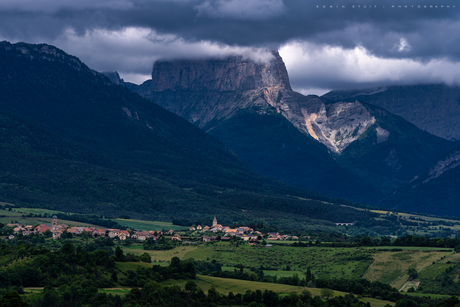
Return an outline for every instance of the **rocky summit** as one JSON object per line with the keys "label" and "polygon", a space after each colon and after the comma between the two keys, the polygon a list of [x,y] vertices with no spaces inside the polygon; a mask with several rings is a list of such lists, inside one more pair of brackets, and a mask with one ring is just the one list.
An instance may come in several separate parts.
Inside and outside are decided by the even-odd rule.
{"label": "rocky summit", "polygon": [[244,91],[251,90],[263,87],[271,87],[278,86],[290,90],[289,80],[286,68],[278,52],[272,52],[272,57],[268,62],[259,61],[255,61],[248,57],[241,55],[237,55],[222,59],[183,60],[169,61],[158,61],[154,63],[152,74],[151,90],[158,92],[169,90],[187,90],[196,92],[211,91]]}
{"label": "rocky summit", "polygon": [[220,59],[194,60],[156,61],[153,66],[152,78],[140,87],[139,92],[145,96],[150,98],[167,109],[187,119],[198,126],[209,132],[220,122],[234,115],[237,111],[251,107],[258,107],[258,112],[262,114],[273,108],[287,119],[300,131],[325,145],[329,150],[339,153],[344,149],[375,123],[375,119],[360,102],[342,103],[327,105],[316,96],[305,96],[293,91],[290,85],[287,70],[278,52],[272,52],[272,58],[266,62],[257,62],[241,55]]}

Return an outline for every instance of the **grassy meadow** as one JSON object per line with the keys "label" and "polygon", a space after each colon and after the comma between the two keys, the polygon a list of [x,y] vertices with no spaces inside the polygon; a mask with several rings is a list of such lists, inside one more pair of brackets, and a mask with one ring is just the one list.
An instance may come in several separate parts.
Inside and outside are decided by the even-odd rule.
{"label": "grassy meadow", "polygon": [[153,230],[154,231],[162,231],[163,227],[166,231],[169,230],[177,230],[187,228],[183,226],[173,225],[174,224],[168,222],[154,221],[141,220],[131,219],[124,219],[119,218],[115,219],[112,219],[121,225],[129,228],[138,230],[147,231]]}

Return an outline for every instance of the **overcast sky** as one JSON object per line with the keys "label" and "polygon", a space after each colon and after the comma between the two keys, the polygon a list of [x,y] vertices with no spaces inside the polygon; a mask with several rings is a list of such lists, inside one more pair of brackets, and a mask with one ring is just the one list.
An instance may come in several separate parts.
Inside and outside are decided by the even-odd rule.
{"label": "overcast sky", "polygon": [[460,6],[456,7],[456,0],[96,0],[0,0],[0,39],[12,42],[46,43],[54,45],[78,57],[93,69],[100,71],[118,71],[125,80],[140,83],[149,78],[153,62],[158,59],[197,58],[242,53],[249,54],[257,60],[267,59],[267,50],[278,48],[287,66],[293,88],[304,93],[321,94],[330,89],[342,89],[396,84],[435,83],[460,84]]}

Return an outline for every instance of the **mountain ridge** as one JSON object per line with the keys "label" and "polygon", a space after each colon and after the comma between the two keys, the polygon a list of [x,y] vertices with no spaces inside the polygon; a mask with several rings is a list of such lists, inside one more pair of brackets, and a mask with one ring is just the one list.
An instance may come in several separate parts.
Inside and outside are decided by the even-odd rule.
{"label": "mountain ridge", "polygon": [[441,84],[422,84],[418,85],[391,86],[372,88],[360,90],[355,90],[331,91],[322,96],[331,101],[352,101],[357,100],[381,107],[394,114],[398,115],[411,122],[421,129],[443,138],[450,140],[460,140],[460,87]]}
{"label": "mountain ridge", "polygon": [[[305,96],[291,90],[290,86],[282,86],[276,82],[257,87],[257,83],[251,83],[253,86],[221,91],[219,87],[199,87],[200,83],[212,78],[212,71],[199,71],[207,67],[202,60],[181,60],[161,65],[154,64],[153,79],[147,81],[135,90],[223,141],[247,163],[266,175],[300,187],[316,190],[326,194],[375,205],[389,193],[400,187],[436,162],[453,147],[453,143],[428,134],[400,118],[385,111],[379,111],[370,104],[353,99],[336,101],[329,97]],[[218,63],[223,66],[217,71],[233,71],[226,78],[245,79],[237,74],[245,73],[245,69],[236,69],[235,65],[244,65],[231,57],[226,60],[209,60],[214,66]],[[182,70],[180,63],[185,64],[184,70],[194,67],[194,71],[188,73],[196,77],[189,84],[177,87],[181,80],[177,72]],[[171,87],[157,86],[153,80],[159,75],[170,74],[177,79]],[[284,65],[280,57],[269,65]],[[267,125],[277,125],[281,130],[276,131]],[[296,135],[289,125],[303,135]],[[383,91],[375,89],[370,95]],[[202,75],[207,75],[204,79],[196,81]],[[279,80],[276,76],[265,80]],[[251,122],[258,122],[260,126],[254,126]],[[360,146],[367,149],[360,152]]]}

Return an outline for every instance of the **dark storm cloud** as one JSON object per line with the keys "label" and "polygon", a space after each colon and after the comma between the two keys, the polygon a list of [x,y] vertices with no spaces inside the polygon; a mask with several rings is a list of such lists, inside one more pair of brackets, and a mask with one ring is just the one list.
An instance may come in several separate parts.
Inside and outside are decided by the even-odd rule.
{"label": "dark storm cloud", "polygon": [[[382,82],[397,82],[403,78],[405,82],[418,82],[436,80],[456,82],[457,77],[451,73],[455,63],[460,57],[460,10],[453,0],[412,0],[101,0],[97,1],[89,0],[1,0],[0,5],[0,38],[13,41],[44,42],[54,44],[80,57],[92,67],[99,70],[120,70],[126,74],[136,74],[143,78],[148,75],[153,61],[159,58],[208,56],[213,53],[222,54],[235,52],[244,47],[259,47],[271,49],[287,46],[299,48],[305,53],[312,52],[308,60],[297,50],[287,48],[284,53],[293,85],[298,88],[309,82],[309,86],[319,88],[348,87],[352,84],[372,84]],[[361,65],[352,66],[364,58],[373,63],[372,67],[384,72],[369,76],[365,80],[359,77],[368,67]],[[324,57],[325,50],[330,47],[337,47],[337,53]],[[431,72],[426,68],[443,69],[443,76]],[[347,70],[337,69],[337,65],[347,66]],[[406,72],[399,71],[396,67],[406,67]],[[356,48],[366,53],[357,55]]]}
{"label": "dark storm cloud", "polygon": [[[239,45],[272,46],[281,45],[293,39],[304,39],[315,42],[340,45],[346,48],[352,48],[358,44],[379,55],[394,57],[402,56],[387,47],[403,36],[413,48],[403,55],[409,57],[425,57],[445,55],[458,57],[459,38],[453,40],[453,32],[459,29],[458,20],[460,8],[452,8],[457,3],[452,0],[444,0],[442,9],[439,0],[338,0],[183,0],[156,0],[82,1],[50,0],[46,1],[18,0],[10,0],[0,4],[0,32],[2,36],[43,37],[53,37],[70,27],[79,33],[83,33],[89,29],[100,28],[115,29],[125,27],[147,27],[159,32],[174,34],[189,40],[208,40],[230,45]],[[416,8],[420,5],[438,5],[438,8]],[[321,8],[324,4],[329,8]]]}

